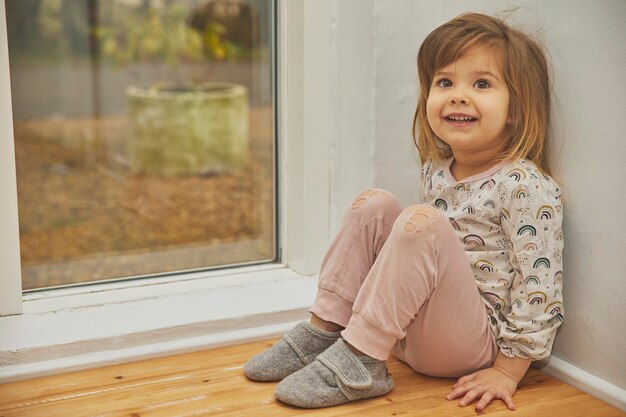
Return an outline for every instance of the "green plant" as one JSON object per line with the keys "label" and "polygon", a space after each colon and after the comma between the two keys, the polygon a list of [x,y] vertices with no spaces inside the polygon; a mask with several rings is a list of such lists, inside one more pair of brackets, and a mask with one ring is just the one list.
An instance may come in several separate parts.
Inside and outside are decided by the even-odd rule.
{"label": "green plant", "polygon": [[148,7],[145,11],[129,8],[118,14],[117,21],[98,26],[95,30],[95,34],[100,43],[100,49],[103,56],[112,59],[116,64],[121,66],[133,63],[145,62],[157,64],[164,63],[170,68],[177,68],[181,62],[199,62],[232,60],[245,53],[244,49],[228,39],[228,34],[225,26],[218,22],[208,22],[202,31],[190,26],[187,21],[188,9],[182,5],[173,3],[161,8]]}

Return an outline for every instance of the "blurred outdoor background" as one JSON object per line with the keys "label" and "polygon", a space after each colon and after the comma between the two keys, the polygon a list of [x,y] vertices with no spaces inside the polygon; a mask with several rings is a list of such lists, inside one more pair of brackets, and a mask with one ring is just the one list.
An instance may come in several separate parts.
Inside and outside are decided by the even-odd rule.
{"label": "blurred outdoor background", "polygon": [[[274,102],[272,82],[273,29],[271,0],[159,0],[6,0],[17,174],[23,289],[31,289],[269,260],[275,258],[274,154]],[[143,93],[132,98],[129,87],[138,85]],[[171,104],[181,102],[181,110],[172,110]]]}

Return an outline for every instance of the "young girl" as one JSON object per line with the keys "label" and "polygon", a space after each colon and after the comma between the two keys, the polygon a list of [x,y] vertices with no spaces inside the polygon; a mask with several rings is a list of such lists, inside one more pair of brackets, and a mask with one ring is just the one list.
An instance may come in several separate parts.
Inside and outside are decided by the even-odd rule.
{"label": "young girl", "polygon": [[484,409],[490,401],[498,397],[513,411],[513,394],[532,361],[549,357],[557,329],[563,320],[562,287],[562,204],[559,186],[550,178],[546,155],[549,128],[550,92],[546,60],[541,47],[532,39],[495,18],[480,14],[465,14],[442,25],[427,36],[418,53],[420,92],[413,128],[422,162],[421,184],[425,205],[414,205],[403,210],[395,197],[385,190],[372,189],[358,196],[347,210],[339,232],[325,256],[319,276],[319,287],[310,322],[301,322],[270,349],[251,358],[243,369],[251,380],[281,380],[274,395],[283,402],[302,407],[322,407],[385,394],[394,387],[384,362],[391,353],[420,373],[438,377],[460,377],[446,398],[459,399],[462,407],[478,399],[476,410]]}

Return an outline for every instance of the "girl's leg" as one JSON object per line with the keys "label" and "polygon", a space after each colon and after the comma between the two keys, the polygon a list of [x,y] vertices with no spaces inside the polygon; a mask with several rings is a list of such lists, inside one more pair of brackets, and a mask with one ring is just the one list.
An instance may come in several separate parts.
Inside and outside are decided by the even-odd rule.
{"label": "girl's leg", "polygon": [[402,209],[393,195],[385,190],[372,189],[363,193],[353,201],[345,216],[339,233],[327,252],[321,269],[320,292],[312,310],[313,314],[311,324],[302,322],[285,334],[281,340],[270,348],[250,358],[244,366],[244,372],[251,379],[259,381],[271,381],[280,380],[307,365],[330,346],[334,344],[340,336],[339,330],[343,329],[349,320],[354,300],[361,284],[390,231],[394,221]]}
{"label": "girl's leg", "polygon": [[[386,394],[394,387],[384,362],[395,345],[399,357],[418,371],[435,376],[457,376],[492,365],[497,350],[487,320],[486,309],[480,298],[466,254],[448,220],[436,208],[417,204],[401,212],[388,235],[361,232],[371,220],[353,220],[354,226],[343,229],[336,241],[340,250],[330,250],[327,259],[332,267],[320,275],[320,288],[313,313],[328,321],[347,326],[341,334],[358,352],[351,350],[341,338],[305,367],[283,379],[276,387],[275,396],[281,401],[300,407],[323,407]],[[377,250],[367,251],[376,246],[373,242],[381,243]]]}
{"label": "girl's leg", "polygon": [[310,311],[313,315],[311,323],[316,326],[330,331],[346,327],[351,317],[354,302],[364,281],[389,235],[396,219],[402,211],[401,205],[393,194],[383,189],[369,189],[356,197],[345,213],[339,231],[324,257],[319,274],[319,286],[316,299]]}
{"label": "girl's leg", "polygon": [[465,251],[446,217],[433,207],[425,205],[416,205],[408,208],[399,215],[385,244],[363,283],[354,304],[353,313],[342,336],[358,350],[376,359],[385,360],[391,351],[417,371],[432,376],[457,377],[492,365],[498,350],[489,324],[486,310],[478,291]]}

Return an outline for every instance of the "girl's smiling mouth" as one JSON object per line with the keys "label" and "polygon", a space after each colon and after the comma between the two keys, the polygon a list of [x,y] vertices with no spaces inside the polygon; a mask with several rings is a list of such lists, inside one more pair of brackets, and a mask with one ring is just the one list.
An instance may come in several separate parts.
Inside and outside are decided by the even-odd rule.
{"label": "girl's smiling mouth", "polygon": [[478,118],[462,113],[452,113],[443,117],[448,123],[454,126],[459,127],[463,127],[468,126],[477,120]]}

